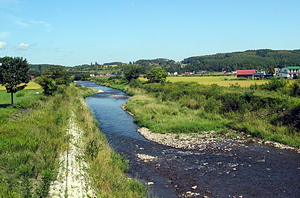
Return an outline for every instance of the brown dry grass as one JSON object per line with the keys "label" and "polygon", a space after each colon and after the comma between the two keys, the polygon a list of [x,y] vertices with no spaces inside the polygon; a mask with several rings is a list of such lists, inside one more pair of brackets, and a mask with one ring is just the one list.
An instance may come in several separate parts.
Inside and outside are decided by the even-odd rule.
{"label": "brown dry grass", "polygon": [[236,79],[236,77],[231,76],[227,77],[223,76],[216,76],[202,77],[194,76],[192,77],[167,77],[167,81],[173,82],[177,82],[181,81],[186,82],[198,82],[199,84],[203,84],[207,85],[216,84],[220,86],[227,86],[234,85],[238,85],[242,87],[250,87],[248,86],[253,85],[256,83],[257,85],[264,84],[269,81],[265,80],[243,80],[245,81],[237,80],[224,80],[225,78],[230,79]]}
{"label": "brown dry grass", "polygon": [[[25,88],[25,90],[33,90],[41,88],[42,87],[38,84],[32,81],[30,81]],[[6,90],[7,89],[3,86],[0,86],[0,91]]]}

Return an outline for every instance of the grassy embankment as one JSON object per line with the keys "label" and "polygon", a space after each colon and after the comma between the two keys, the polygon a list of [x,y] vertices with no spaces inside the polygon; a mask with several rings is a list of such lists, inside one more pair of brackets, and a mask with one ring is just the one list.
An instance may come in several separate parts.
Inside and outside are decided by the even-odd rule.
{"label": "grassy embankment", "polygon": [[252,90],[237,86],[224,87],[216,85],[203,85],[196,83],[181,82],[160,84],[153,84],[131,83],[131,85],[123,83],[117,86],[118,80],[104,82],[105,85],[117,87],[134,96],[126,103],[126,109],[130,111],[136,116],[135,121],[141,126],[148,127],[152,132],[167,133],[200,133],[213,130],[218,132],[220,136],[226,134],[233,138],[238,137],[240,132],[267,140],[271,140],[300,148],[299,122],[300,114],[300,101],[299,97],[293,97],[289,96],[291,84],[287,84],[285,88],[281,91]]}
{"label": "grassy embankment", "polygon": [[16,104],[14,108],[9,106],[10,100],[6,91],[0,91],[1,105],[0,110],[1,114],[0,137],[0,197],[46,197],[49,189],[50,182],[55,179],[59,165],[58,156],[62,151],[68,149],[69,138],[66,134],[66,129],[72,110],[76,116],[77,123],[84,132],[85,138],[83,140],[86,146],[85,158],[89,165],[88,170],[93,187],[98,197],[141,197],[145,196],[146,187],[135,179],[129,180],[124,171],[128,169],[126,160],[109,148],[105,137],[98,129],[98,124],[93,118],[91,111],[85,104],[84,97],[94,93],[90,88],[71,86],[67,87],[61,87],[55,95],[51,97],[45,97],[39,94],[36,94],[36,90],[24,90],[20,96],[16,98]]}

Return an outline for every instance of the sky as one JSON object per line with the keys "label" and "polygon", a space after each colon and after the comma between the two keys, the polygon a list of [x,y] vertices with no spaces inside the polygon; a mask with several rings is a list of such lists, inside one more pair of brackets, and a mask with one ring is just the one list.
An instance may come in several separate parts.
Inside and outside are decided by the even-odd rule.
{"label": "sky", "polygon": [[102,64],[116,61],[126,63],[143,59],[165,58],[180,61],[187,57],[259,49],[288,50],[300,49],[300,0],[294,0],[85,0],[0,0],[0,56],[23,57],[31,64],[54,64],[66,66],[73,66],[94,63]]}

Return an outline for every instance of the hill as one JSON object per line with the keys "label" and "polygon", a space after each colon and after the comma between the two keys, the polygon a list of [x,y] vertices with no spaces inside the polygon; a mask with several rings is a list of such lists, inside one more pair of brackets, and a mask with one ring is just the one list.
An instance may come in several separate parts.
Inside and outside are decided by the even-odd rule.
{"label": "hill", "polygon": [[[242,52],[220,53],[214,54],[212,55],[196,56],[186,58],[180,62],[176,62],[171,59],[162,58],[150,59],[142,59],[128,63],[114,62],[110,63],[98,64],[97,62],[89,64],[80,65],[72,67],[67,67],[67,71],[72,75],[79,73],[94,74],[96,75],[108,73],[117,74],[121,75],[125,71],[132,65],[138,65],[142,67],[141,73],[144,74],[146,73],[155,67],[160,67],[171,73],[176,72],[180,73],[189,72],[196,72],[204,70],[213,72],[214,71],[218,72],[227,71],[235,71],[241,69],[256,69],[260,71],[267,70],[271,66],[279,68],[287,66],[300,66],[300,49],[294,50],[281,50],[261,49],[256,50],[249,50]],[[48,64],[40,65],[34,65],[30,64],[30,75],[39,76],[46,68]]]}
{"label": "hill", "polygon": [[186,65],[184,70],[193,71],[203,70],[212,71],[234,71],[240,69],[248,69],[267,70],[271,66],[281,68],[285,66],[300,66],[300,50],[281,50],[261,49],[258,50],[248,50],[243,52],[221,53],[210,55],[190,57],[183,60],[182,63]]}

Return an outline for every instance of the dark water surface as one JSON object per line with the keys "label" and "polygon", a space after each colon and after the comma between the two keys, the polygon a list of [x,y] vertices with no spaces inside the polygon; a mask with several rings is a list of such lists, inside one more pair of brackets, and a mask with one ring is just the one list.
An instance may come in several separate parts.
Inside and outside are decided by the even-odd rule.
{"label": "dark water surface", "polygon": [[[177,197],[189,191],[192,193],[200,193],[196,197],[231,197],[235,196],[252,197],[300,197],[300,155],[294,152],[281,150],[270,147],[263,147],[256,145],[251,145],[247,148],[243,147],[233,148],[230,152],[225,152],[218,150],[207,151],[203,152],[177,149],[157,144],[144,139],[136,130],[139,127],[133,123],[133,118],[125,112],[119,106],[124,103],[130,97],[120,91],[95,84],[92,82],[85,81],[77,83],[81,85],[94,88],[105,91],[86,98],[86,103],[91,109],[95,118],[100,124],[99,128],[106,136],[111,147],[119,153],[126,155],[130,165],[130,169],[129,174],[133,177],[137,177],[144,182],[154,182],[154,185],[150,187],[152,191],[152,196],[165,197]],[[143,162],[138,160],[136,154],[144,154],[157,157],[157,161]],[[197,186],[195,190],[190,187]]]}

